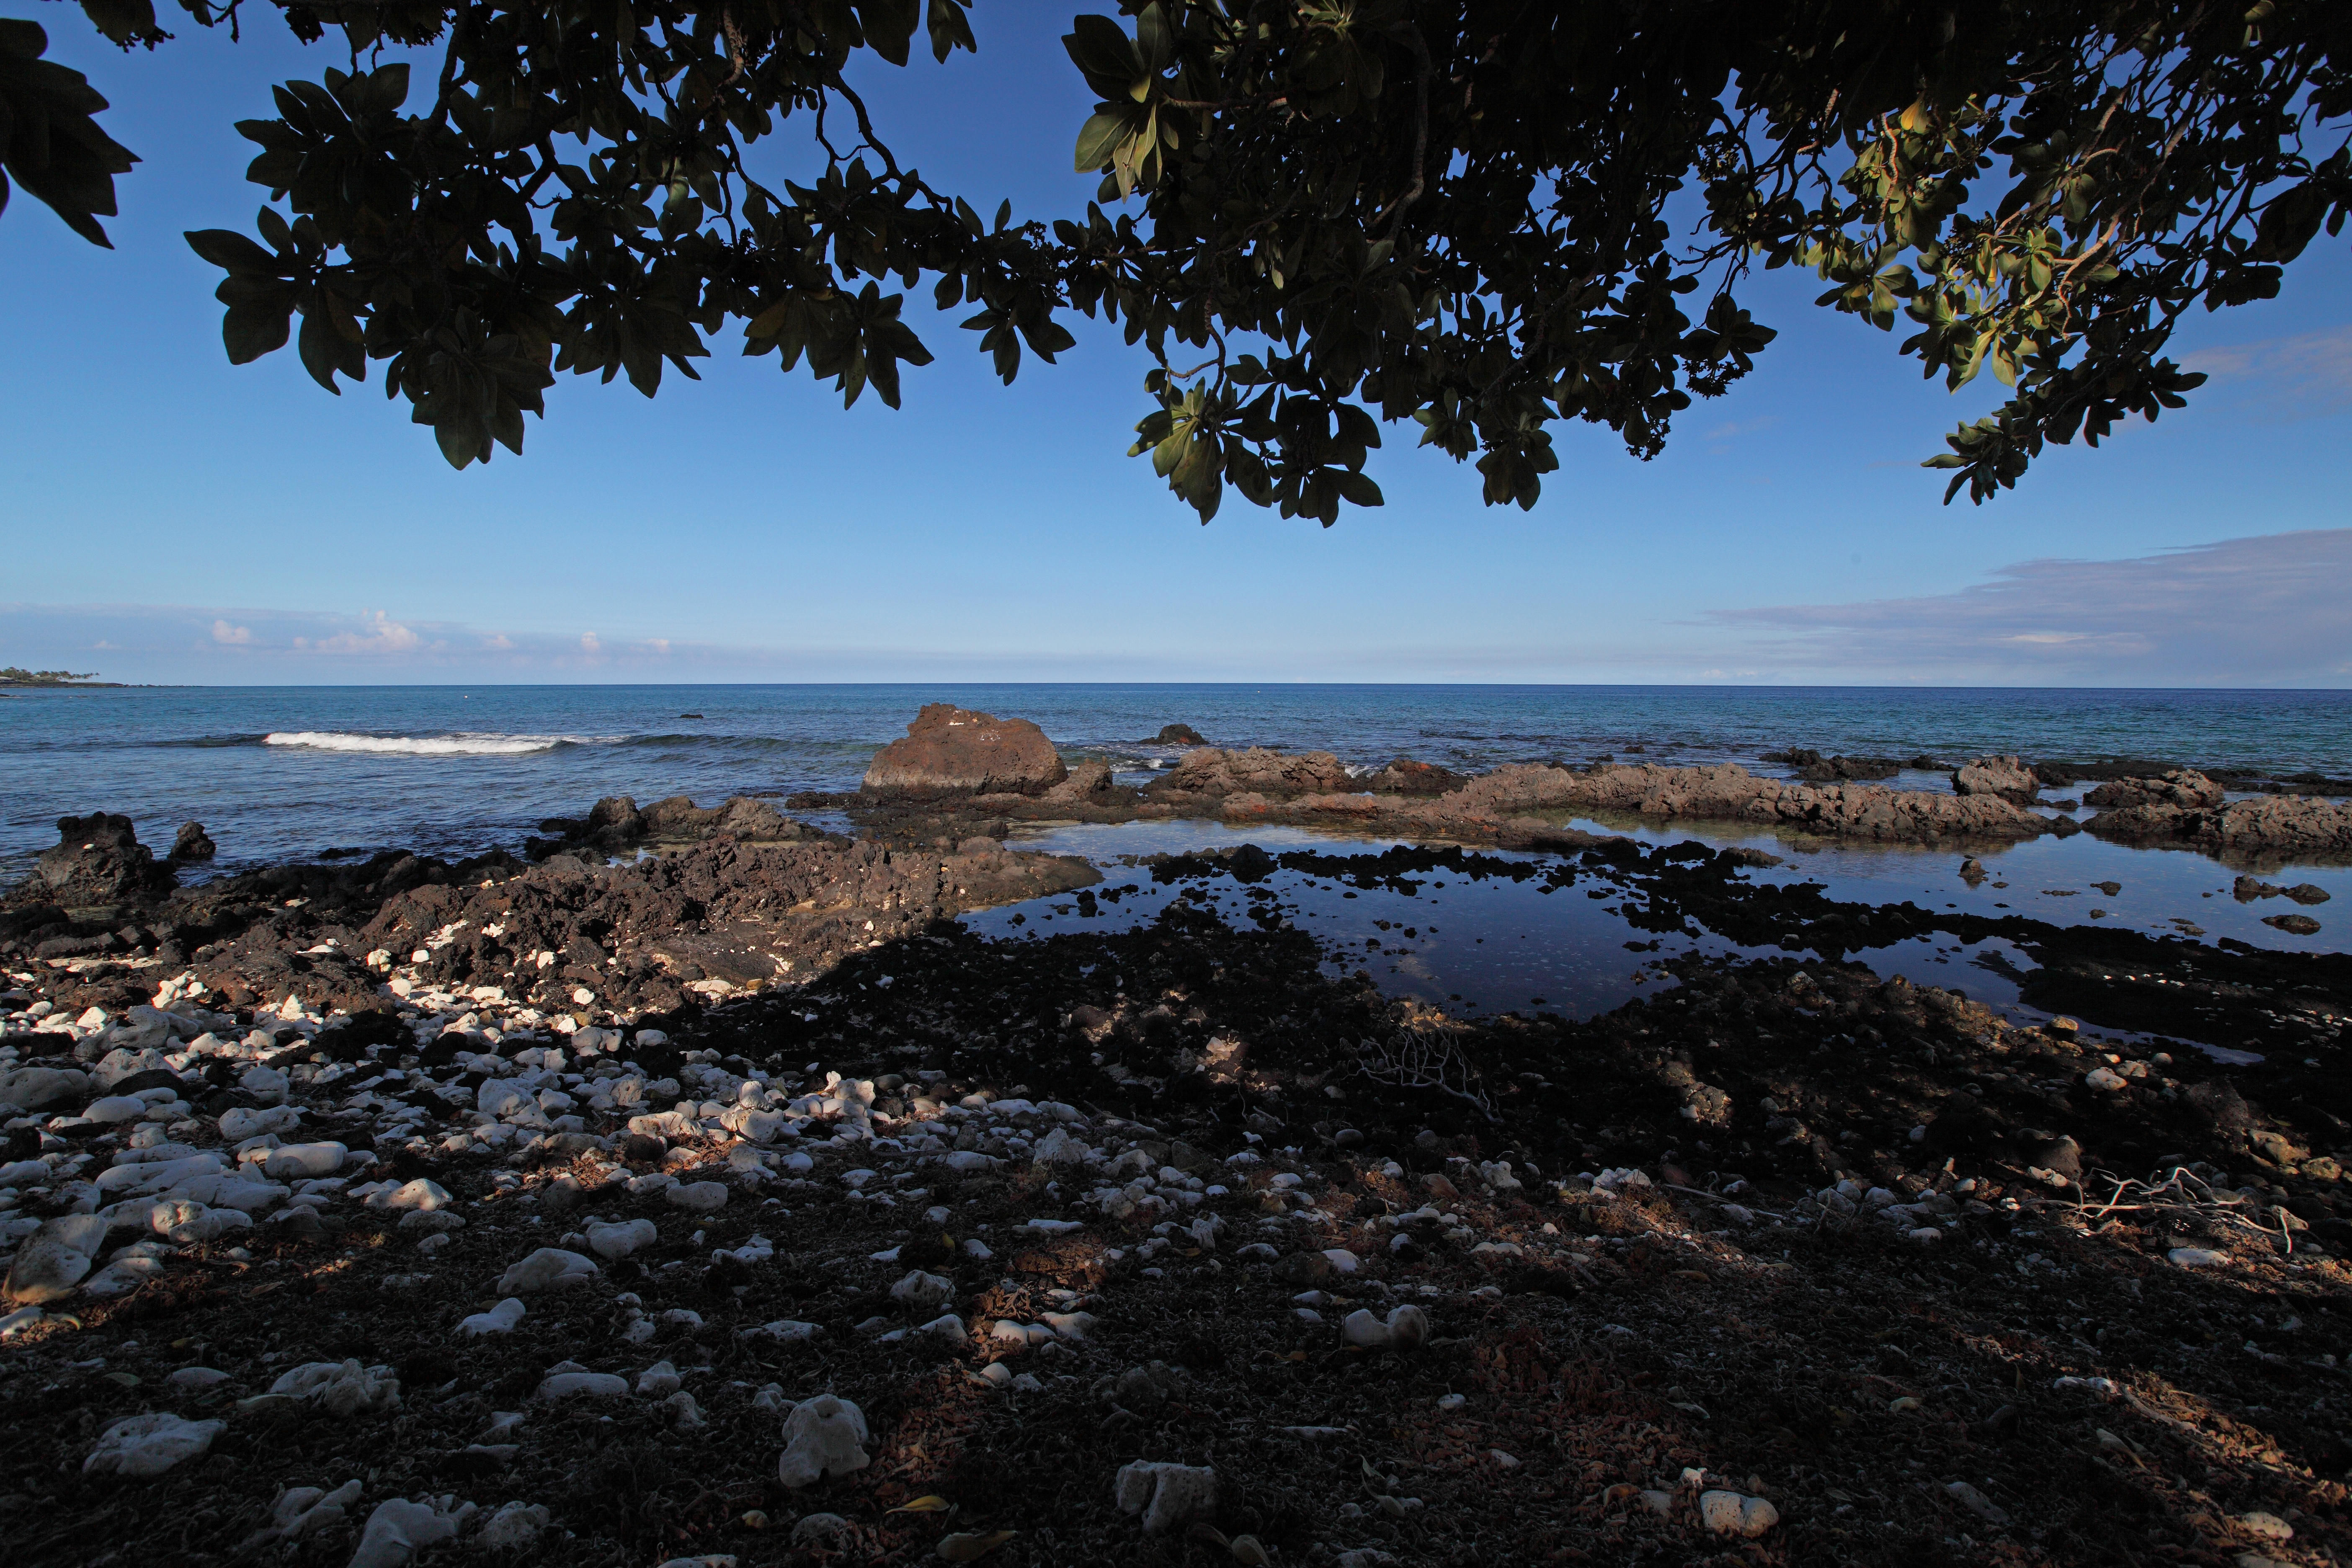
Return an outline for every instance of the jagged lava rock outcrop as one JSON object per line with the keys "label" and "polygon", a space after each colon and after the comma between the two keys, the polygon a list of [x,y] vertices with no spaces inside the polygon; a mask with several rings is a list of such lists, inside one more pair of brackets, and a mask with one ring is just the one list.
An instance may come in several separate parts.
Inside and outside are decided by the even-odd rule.
{"label": "jagged lava rock outcrop", "polygon": [[2029,838],[2048,830],[2042,819],[1995,795],[1948,795],[1858,784],[1814,785],[1756,777],[1737,764],[1680,769],[1644,764],[1607,766],[1584,773],[1537,763],[1503,767],[1437,799],[1404,808],[1412,812],[1497,820],[1548,810],[1613,811],[1668,819],[1713,819],[1782,826],[1832,836],[1908,841],[1942,837]]}
{"label": "jagged lava rock outcrop", "polygon": [[2031,805],[2038,796],[2040,782],[2032,769],[2015,755],[1980,756],[1955,770],[1951,779],[1956,795],[1966,797],[1994,796],[2020,805]]}
{"label": "jagged lava rock outcrop", "polygon": [[1344,762],[1328,751],[1292,754],[1257,746],[1241,751],[1205,746],[1186,753],[1174,769],[1154,780],[1145,792],[1148,799],[1179,796],[1215,796],[1241,794],[1287,796],[1349,790],[1356,784]]}
{"label": "jagged lava rock outcrop", "polygon": [[2084,825],[2086,832],[2117,842],[2179,845],[2247,857],[2288,853],[2352,854],[2352,804],[2309,796],[2265,795],[2221,804],[2219,790],[2201,775],[2183,770],[2162,778],[2118,781],[2094,795],[2125,784],[2132,785],[2135,803],[2105,809]]}
{"label": "jagged lava rock outcrop", "polygon": [[131,817],[99,811],[85,817],[66,816],[58,818],[59,844],[37,858],[36,878],[40,896],[71,907],[107,904],[161,891],[173,885],[170,868],[156,863],[151,849],[138,842]]}

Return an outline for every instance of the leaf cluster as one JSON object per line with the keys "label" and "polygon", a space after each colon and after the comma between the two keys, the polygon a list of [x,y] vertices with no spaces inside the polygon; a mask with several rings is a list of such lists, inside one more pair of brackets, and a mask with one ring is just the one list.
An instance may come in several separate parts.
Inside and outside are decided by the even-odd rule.
{"label": "leaf cluster", "polygon": [[0,211],[5,211],[13,187],[21,188],[53,209],[75,232],[99,246],[111,247],[98,217],[117,214],[113,177],[129,171],[137,159],[99,127],[94,117],[109,106],[81,73],[44,58],[48,44],[45,30],[31,21],[0,18]]}
{"label": "leaf cluster", "polygon": [[[331,392],[383,362],[383,384],[459,468],[520,443],[557,373],[622,378],[650,397],[670,371],[692,378],[712,335],[739,323],[748,353],[830,378],[848,405],[870,387],[892,407],[900,402],[900,368],[932,357],[901,317],[902,290],[928,279],[937,304],[982,306],[971,323],[1006,381],[1017,374],[1023,348],[1048,361],[1073,341],[1052,316],[1062,293],[1055,258],[1038,226],[983,223],[971,206],[898,164],[843,73],[857,50],[905,66],[921,36],[937,59],[974,46],[965,0],[580,0],[520,5],[394,0],[389,5],[284,6],[290,26],[327,17],[346,33],[355,68],[276,89],[276,116],[238,124],[258,150],[247,176],[271,194],[251,237],[221,228],[190,234],[190,245],[227,274],[219,288],[228,356],[242,363],[294,342],[305,369]],[[797,116],[809,181],[761,178],[748,165],[756,146]],[[438,79],[421,85],[401,59],[356,69],[362,56],[387,45],[440,46]]]}
{"label": "leaf cluster", "polygon": [[1643,458],[1661,450],[1676,413],[1743,377],[1775,334],[1738,303],[1738,285],[1755,270],[1802,264],[1829,284],[1820,304],[1908,334],[1899,348],[1957,390],[1988,369],[2013,395],[1929,462],[1979,500],[2014,482],[2045,442],[2098,441],[2122,417],[2174,409],[2201,379],[2162,355],[2179,316],[2274,295],[2284,266],[2347,216],[2352,7],[2325,0],[2179,5],[2147,0],[1990,0],[1973,5],[1856,0],[1122,0],[1126,25],[1082,17],[1065,46],[1101,100],[1075,147],[1108,205],[1139,195],[1141,214],[1059,228],[1082,260],[1072,302],[1120,318],[1160,362],[1138,449],[1207,518],[1228,480],[1252,500],[1330,522],[1338,501],[1378,501],[1358,467],[1377,422],[1416,421],[1423,443],[1478,466],[1487,503],[1534,504],[1559,419],[1604,425]]}
{"label": "leaf cluster", "polygon": [[[2164,355],[2180,317],[2275,295],[2285,266],[2352,212],[2352,5],[2321,0],[1119,0],[1119,15],[1078,16],[1064,47],[1097,101],[1076,133],[1074,163],[1100,181],[1083,219],[1019,225],[900,166],[843,73],[861,49],[894,65],[975,47],[967,0],[181,0],[201,26],[237,25],[237,3],[273,5],[299,37],[341,30],[353,68],[276,89],[276,115],[239,125],[259,150],[247,176],[270,193],[251,236],[207,229],[189,241],[223,271],[224,342],[240,363],[294,342],[306,370],[331,392],[383,362],[385,385],[458,466],[516,448],[557,372],[626,379],[647,396],[738,325],[747,352],[898,404],[901,368],[932,357],[902,316],[904,291],[927,284],[1006,379],[1073,346],[1069,312],[1116,323],[1153,359],[1134,448],[1205,521],[1225,493],[1329,525],[1344,505],[1381,504],[1365,462],[1391,424],[1478,470],[1487,503],[1535,504],[1563,420],[1603,426],[1643,459],[1664,449],[1677,413],[1737,384],[1776,336],[1738,299],[1756,270],[1811,268],[1824,307],[1904,334],[1898,350],[1957,390],[1990,371],[2007,399],[1928,461],[1978,501],[2014,484],[2048,442],[2100,441],[2120,419],[2178,408],[2200,379]],[[96,95],[15,23],[0,25],[0,141],[7,174],[93,237],[131,156],[95,130]],[[150,0],[83,0],[124,47],[160,40]],[[793,119],[803,180],[755,178],[749,161]],[[428,85],[386,48],[440,59]]]}

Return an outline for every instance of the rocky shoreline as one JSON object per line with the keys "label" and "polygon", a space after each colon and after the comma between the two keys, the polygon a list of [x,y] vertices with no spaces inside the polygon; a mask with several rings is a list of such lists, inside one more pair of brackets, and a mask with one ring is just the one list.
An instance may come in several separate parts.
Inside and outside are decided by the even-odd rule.
{"label": "rocky shoreline", "polygon": [[[1400,763],[1369,784],[1318,756],[1198,751],[1146,791],[1122,792],[999,731],[988,767],[1023,789],[958,793],[948,753],[891,761],[914,784],[845,802],[865,837],[824,835],[759,801],[602,803],[514,855],[281,866],[182,888],[121,818],[71,818],[34,880],[0,900],[0,1226],[12,1247],[0,1340],[0,1525],[22,1562],[416,1563],[1297,1563],[1322,1568],[1554,1561],[2321,1563],[2349,1552],[2352,1080],[2342,1071],[2352,960],[1833,899],[1747,876],[1748,856],[1566,831],[1539,813],[1738,821],[1948,845],[2050,830],[2001,764],[1951,796],[1753,779],[1736,770],[1511,768],[1469,781]],[[1704,923],[1775,958],[1661,961],[1659,993],[1596,1017],[1454,1018],[1348,974],[1269,898],[1244,927],[1180,898],[1141,930],[991,942],[954,923],[958,912],[1098,886],[1096,869],[963,830],[1037,814],[1360,824],[1361,803],[1423,848],[1160,857],[1143,873],[1170,887],[1258,886],[1270,866],[1364,889],[1415,876],[1536,876],[1618,899],[1641,930]],[[2018,946],[2047,1027],[2020,1026],[1955,993],[1881,979],[1846,955],[1895,940],[1991,935]],[[2097,803],[2169,835],[2235,810],[2176,774]],[[2234,1041],[2235,1066],[2161,1037]],[[1478,845],[1552,849],[1542,864],[1479,854]]]}
{"label": "rocky shoreline", "polygon": [[[2084,831],[2121,843],[2194,848],[2252,864],[2289,855],[2352,858],[2352,803],[2321,795],[2265,794],[2228,803],[2224,785],[2191,769],[2131,773],[1987,755],[1950,768],[1952,793],[1906,791],[1859,781],[1891,774],[1893,761],[1789,752],[1823,783],[1762,778],[1736,764],[1680,768],[1609,761],[1584,765],[1509,764],[1471,778],[1403,757],[1360,775],[1333,753],[1196,746],[1145,787],[1120,786],[1099,759],[1067,765],[1035,725],[933,704],[879,757],[858,792],[796,794],[785,803],[795,810],[844,810],[861,829],[903,842],[1004,830],[1013,822],[1068,821],[1103,823],[1201,818],[1534,850],[1579,847],[1591,840],[1559,820],[1573,814],[1657,823],[1722,824],[1861,842],[1984,846]],[[2067,787],[2095,773],[2114,774],[2052,816],[2033,809],[2045,787]],[[2095,812],[2085,823],[2074,814],[2086,805]]]}

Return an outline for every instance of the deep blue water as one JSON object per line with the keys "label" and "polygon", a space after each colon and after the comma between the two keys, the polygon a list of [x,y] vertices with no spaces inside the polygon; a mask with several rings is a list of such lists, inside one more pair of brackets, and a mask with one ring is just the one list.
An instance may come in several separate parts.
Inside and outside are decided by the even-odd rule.
{"label": "deep blue water", "polygon": [[[706,804],[734,793],[853,788],[873,751],[899,733],[922,701],[941,700],[1036,721],[1066,751],[1102,752],[1132,773],[1175,754],[1147,741],[1167,722],[1187,721],[1215,743],[1328,749],[1364,765],[1407,754],[1469,772],[1509,761],[1643,757],[1673,763],[1736,760],[1769,773],[1758,754],[1793,744],[1863,755],[2139,755],[2196,763],[2352,774],[2352,692],[1601,687],[1208,685],[184,688],[12,692],[0,701],[0,878],[21,876],[31,856],[55,843],[55,818],[102,808],[132,815],[145,841],[165,845],[181,821],[202,820],[220,845],[223,869],[345,847],[398,846],[451,854],[516,843],[543,817],[580,814],[600,795],[691,795]],[[1897,780],[1906,787],[1939,787],[1936,774]]]}

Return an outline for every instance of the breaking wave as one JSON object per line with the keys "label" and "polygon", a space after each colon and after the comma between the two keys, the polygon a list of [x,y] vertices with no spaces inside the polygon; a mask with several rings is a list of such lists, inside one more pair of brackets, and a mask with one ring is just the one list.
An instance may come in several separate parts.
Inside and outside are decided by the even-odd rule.
{"label": "breaking wave", "polygon": [[380,736],[347,732],[307,731],[271,732],[262,737],[264,745],[370,754],[427,756],[481,756],[519,755],[551,751],[580,742],[579,737],[554,735],[513,735],[467,733],[431,737]]}

